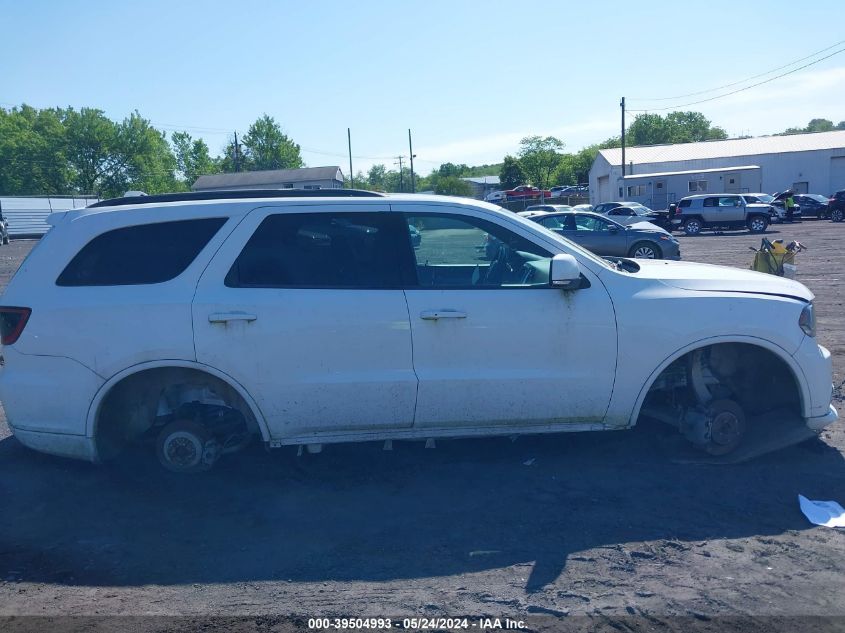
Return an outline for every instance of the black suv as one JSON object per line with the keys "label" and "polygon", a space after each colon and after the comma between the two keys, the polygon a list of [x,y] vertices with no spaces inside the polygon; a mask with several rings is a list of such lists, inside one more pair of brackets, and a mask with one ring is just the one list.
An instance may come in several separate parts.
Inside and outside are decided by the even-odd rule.
{"label": "black suv", "polygon": [[833,222],[842,222],[845,217],[845,189],[842,189],[833,194],[829,200],[828,205],[827,214]]}

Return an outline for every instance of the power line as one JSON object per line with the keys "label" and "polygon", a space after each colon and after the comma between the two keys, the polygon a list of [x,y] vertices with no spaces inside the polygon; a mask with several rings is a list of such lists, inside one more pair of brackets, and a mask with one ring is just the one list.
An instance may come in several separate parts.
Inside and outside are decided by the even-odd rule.
{"label": "power line", "polygon": [[716,100],[730,96],[759,86],[789,75],[821,62],[840,53],[845,52],[845,48],[843,48],[809,63],[789,71],[762,81],[730,92],[705,99],[667,107],[646,109],[628,109],[629,112],[656,112],[660,111],[673,110]]}
{"label": "power line", "polygon": [[800,58],[786,64],[747,78],[718,87],[671,97],[651,98],[629,98],[628,101],[667,101],[686,98],[721,90],[745,83],[791,66],[816,56],[840,45],[845,43],[845,39],[832,45],[811,54],[805,57]]}

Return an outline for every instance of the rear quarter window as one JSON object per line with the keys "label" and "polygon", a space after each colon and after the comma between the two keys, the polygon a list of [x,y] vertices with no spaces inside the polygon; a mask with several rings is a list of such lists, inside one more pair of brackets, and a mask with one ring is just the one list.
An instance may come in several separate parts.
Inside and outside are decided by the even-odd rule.
{"label": "rear quarter window", "polygon": [[57,286],[106,286],[152,284],[168,281],[176,277],[185,270],[223,225],[228,218],[205,218],[145,224],[111,230],[96,237],[85,245],[65,268],[56,281]]}

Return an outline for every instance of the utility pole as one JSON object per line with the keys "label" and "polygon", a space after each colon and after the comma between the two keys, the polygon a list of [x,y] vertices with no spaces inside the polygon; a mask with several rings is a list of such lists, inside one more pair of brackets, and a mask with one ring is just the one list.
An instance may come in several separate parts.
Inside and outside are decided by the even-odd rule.
{"label": "utility pole", "polygon": [[350,170],[349,174],[350,178],[350,187],[354,189],[354,182],[353,169],[351,149],[351,129],[347,127],[348,137],[348,142],[349,164],[349,170]]}
{"label": "utility pole", "polygon": [[622,158],[621,156],[622,173],[623,179],[625,175],[625,99],[623,96],[620,103],[621,111],[621,146]]}
{"label": "utility pole", "polygon": [[411,130],[408,128],[409,149],[410,163],[411,189],[411,193],[415,193],[415,180],[413,162],[415,155],[413,152],[412,145]]}
{"label": "utility pole", "polygon": [[[404,187],[403,182],[403,158],[405,158],[401,155],[397,157],[398,161],[399,169],[399,193],[403,192]],[[398,163],[393,163],[396,164]]]}
{"label": "utility pole", "polygon": [[234,135],[234,151],[233,160],[234,164],[235,172],[240,172],[239,146],[237,133],[235,130]]}

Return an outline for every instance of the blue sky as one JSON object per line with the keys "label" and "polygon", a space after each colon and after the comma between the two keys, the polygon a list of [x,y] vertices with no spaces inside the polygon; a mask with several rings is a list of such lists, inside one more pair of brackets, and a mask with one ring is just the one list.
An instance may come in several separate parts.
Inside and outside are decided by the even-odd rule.
{"label": "blue sky", "polygon": [[[696,100],[636,101],[691,93],[730,83],[780,66],[845,39],[839,27],[845,14],[841,0],[682,3],[677,0],[663,2],[463,1],[353,1],[201,2],[61,2],[0,0],[0,104],[5,107],[25,102],[34,106],[95,106],[119,120],[135,109],[163,130],[184,129],[205,139],[216,155],[234,129],[242,134],[259,115],[268,112],[299,145],[308,165],[339,164],[347,172],[346,128],[351,126],[355,171],[380,162],[392,167],[393,156],[408,153],[407,129],[413,129],[417,170],[425,173],[444,161],[473,164],[500,161],[527,134],[556,135],[572,150],[619,133],[619,98],[625,94],[630,108],[664,107]],[[817,117],[845,120],[845,56],[844,52],[800,72],[734,96],[685,108],[700,111],[733,135],[774,133]]]}

